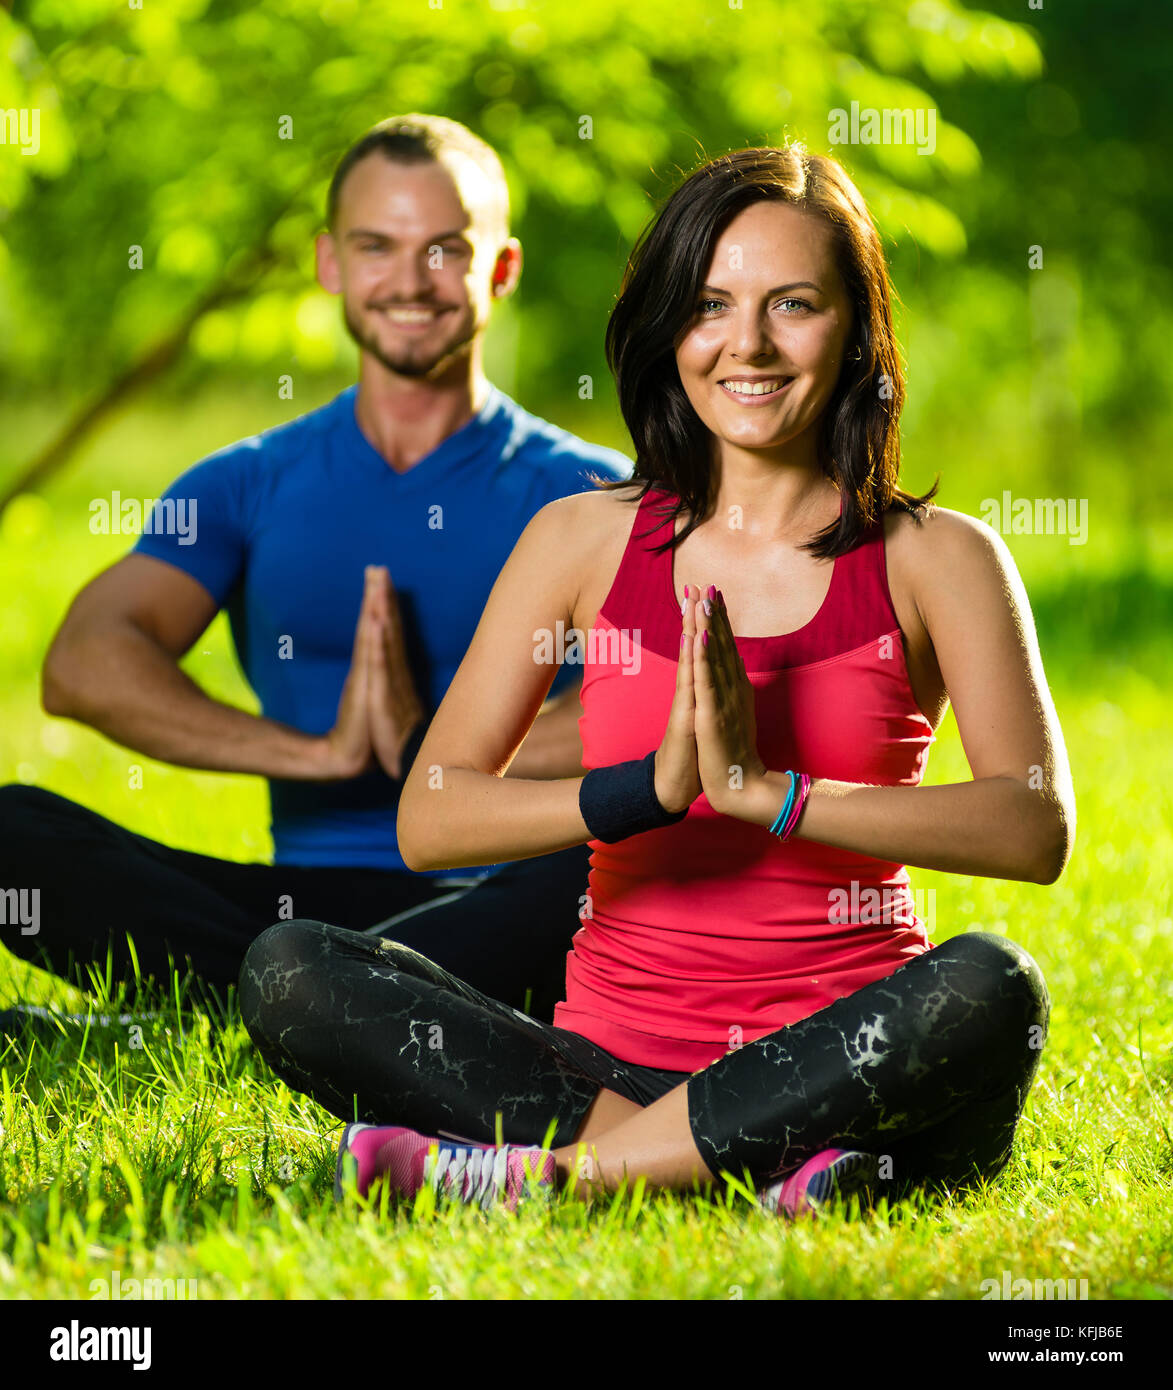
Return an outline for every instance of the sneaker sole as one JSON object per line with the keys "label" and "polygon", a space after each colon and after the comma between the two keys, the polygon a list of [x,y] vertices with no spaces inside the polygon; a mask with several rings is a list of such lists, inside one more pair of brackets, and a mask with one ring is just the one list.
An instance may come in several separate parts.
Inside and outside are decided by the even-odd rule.
{"label": "sneaker sole", "polygon": [[343,1167],[345,1159],[350,1156],[349,1151],[349,1144],[352,1134],[358,1130],[370,1127],[363,1124],[349,1123],[346,1128],[340,1142],[336,1167],[334,1191],[336,1200],[342,1201],[344,1193],[343,1184],[344,1171]]}
{"label": "sneaker sole", "polygon": [[857,1151],[848,1153],[834,1163],[814,1175],[807,1185],[806,1200],[816,1210],[838,1199],[847,1199],[855,1195],[871,1195],[879,1182],[879,1160],[876,1155]]}

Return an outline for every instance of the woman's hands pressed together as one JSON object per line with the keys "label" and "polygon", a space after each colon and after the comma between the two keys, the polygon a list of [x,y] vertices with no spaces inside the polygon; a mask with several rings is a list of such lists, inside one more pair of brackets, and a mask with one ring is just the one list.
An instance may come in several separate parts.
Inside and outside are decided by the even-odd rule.
{"label": "woman's hands pressed together", "polygon": [[656,796],[667,812],[685,810],[702,791],[716,812],[736,816],[749,810],[744,790],[767,773],[758,752],[753,690],[735,642],[722,595],[711,584],[704,599],[687,585],[675,692],[664,737],[655,759]]}

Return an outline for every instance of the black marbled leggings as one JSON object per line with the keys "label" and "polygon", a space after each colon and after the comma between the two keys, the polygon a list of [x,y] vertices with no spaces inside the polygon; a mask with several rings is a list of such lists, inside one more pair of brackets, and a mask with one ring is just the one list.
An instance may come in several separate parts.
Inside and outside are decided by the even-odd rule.
{"label": "black marbled leggings", "polygon": [[553,1122],[553,1146],[571,1144],[593,1099],[603,1086],[643,1106],[685,1083],[692,1136],[707,1167],[764,1182],[826,1147],[861,1149],[878,1155],[894,1194],[921,1184],[959,1185],[995,1176],[1009,1159],[1013,1136],[1045,1042],[1050,1002],[1039,967],[1027,953],[1002,937],[981,933],[961,934],[806,1019],[745,1045],[693,1074],[624,1063],[578,1034],[540,1022],[489,998],[400,943],[301,919],[271,926],[249,947],[240,976],[239,1001],[249,1034],[276,1074],[338,1116],[483,1141],[499,1136],[506,1142],[542,1143]]}

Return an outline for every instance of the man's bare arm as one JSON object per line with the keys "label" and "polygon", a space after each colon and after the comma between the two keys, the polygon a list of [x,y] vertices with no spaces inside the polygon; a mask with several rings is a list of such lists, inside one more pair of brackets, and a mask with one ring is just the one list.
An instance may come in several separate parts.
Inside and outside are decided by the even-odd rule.
{"label": "man's bare arm", "polygon": [[582,747],[578,721],[582,713],[579,693],[582,686],[580,681],[543,707],[505,774],[508,777],[541,780],[583,776],[586,770],[582,764]]}
{"label": "man's bare arm", "polygon": [[47,654],[43,669],[42,698],[46,712],[88,724],[116,742],[157,759],[186,767],[301,780],[327,780],[357,775],[370,761],[364,706],[325,736],[312,736],[272,720],[229,706],[208,696],[179,668],[179,660],[203,633],[218,610],[214,599],[200,583],[174,566],[148,556],[130,554],[90,582],[75,599]]}

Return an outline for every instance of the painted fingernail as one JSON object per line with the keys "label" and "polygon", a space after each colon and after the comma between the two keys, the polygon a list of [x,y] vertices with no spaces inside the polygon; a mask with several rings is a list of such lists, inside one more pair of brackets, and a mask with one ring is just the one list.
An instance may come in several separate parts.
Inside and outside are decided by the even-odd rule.
{"label": "painted fingernail", "polygon": [[687,592],[681,606],[681,611],[682,615],[687,612],[688,604]]}
{"label": "painted fingernail", "polygon": [[716,594],[715,586],[711,584],[708,589],[707,593],[707,597],[711,599],[715,598]]}
{"label": "painted fingernail", "polygon": [[703,605],[702,605],[707,616],[711,616],[712,612],[712,604],[710,598],[703,599]]}
{"label": "painted fingernail", "polygon": [[725,601],[723,597],[723,593],[719,590],[717,592],[717,598],[722,608],[725,608]]}
{"label": "painted fingernail", "polygon": [[707,648],[709,635],[707,630],[702,633],[702,645]]}

